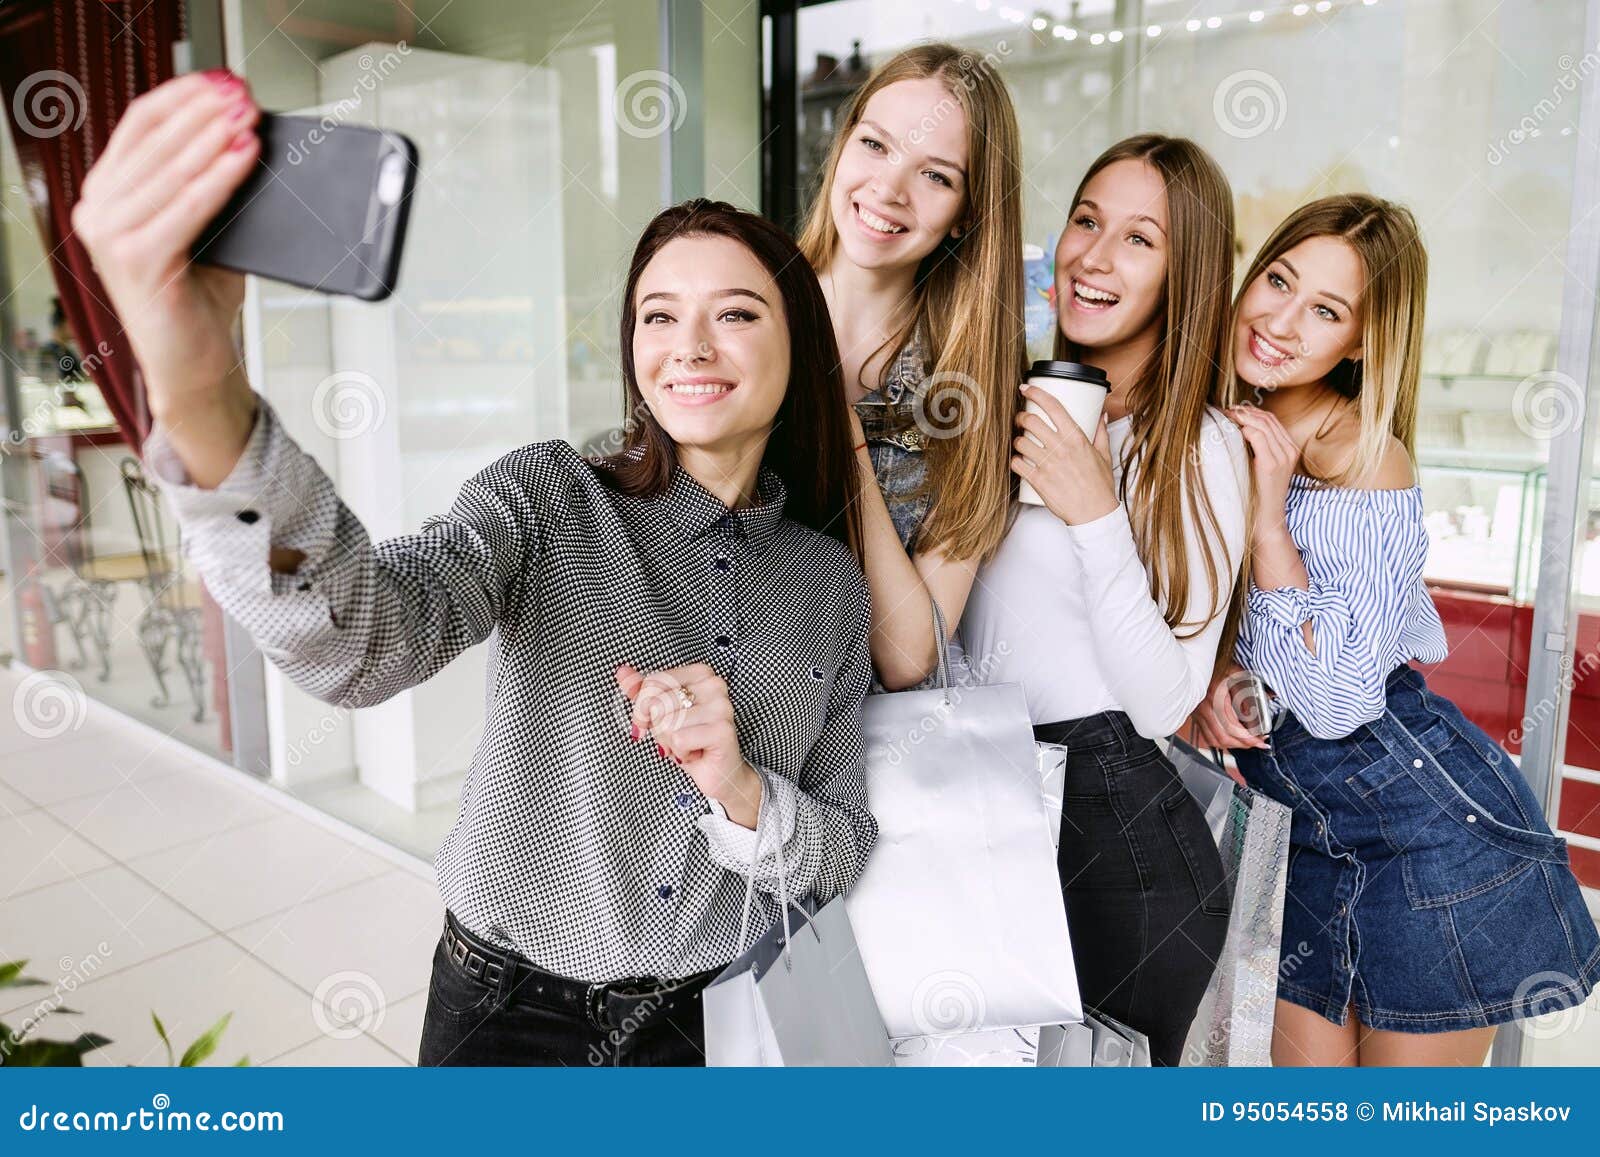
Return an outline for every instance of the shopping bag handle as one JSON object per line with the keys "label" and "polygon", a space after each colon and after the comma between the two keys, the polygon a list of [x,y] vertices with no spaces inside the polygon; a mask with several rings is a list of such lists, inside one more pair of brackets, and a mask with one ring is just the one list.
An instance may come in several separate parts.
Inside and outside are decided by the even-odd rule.
{"label": "shopping bag handle", "polygon": [[937,656],[936,685],[939,689],[948,692],[950,684],[950,660],[948,634],[944,618],[937,601],[930,597]]}
{"label": "shopping bag handle", "polygon": [[[760,860],[762,826],[768,810],[766,804],[770,794],[765,785],[764,778],[767,773],[758,771],[763,780],[762,801],[757,814],[754,848],[747,878],[747,885],[738,938],[737,955],[742,956],[749,946],[748,931],[754,904],[756,867]],[[787,891],[786,868],[781,837],[775,849],[777,863],[778,891],[777,895],[784,932],[784,958],[786,968],[792,969],[792,931],[789,914],[791,908]],[[820,942],[821,936],[810,914],[803,907],[795,906],[803,920]]]}

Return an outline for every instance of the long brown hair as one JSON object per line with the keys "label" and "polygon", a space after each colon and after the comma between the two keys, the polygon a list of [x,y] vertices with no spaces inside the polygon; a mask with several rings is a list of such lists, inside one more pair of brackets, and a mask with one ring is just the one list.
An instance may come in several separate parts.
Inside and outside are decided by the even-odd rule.
{"label": "long brown hair", "polygon": [[[1362,359],[1341,361],[1328,376],[1328,385],[1353,403],[1359,417],[1359,432],[1353,456],[1339,471],[1321,480],[1335,486],[1363,482],[1377,470],[1391,434],[1414,456],[1428,264],[1426,252],[1413,214],[1405,206],[1363,193],[1337,194],[1308,203],[1291,213],[1261,246],[1250,265],[1239,292],[1239,299],[1274,260],[1309,238],[1328,235],[1346,241],[1361,260],[1365,278],[1362,299]],[[1230,375],[1230,388],[1236,398],[1244,393],[1236,375]]]}
{"label": "long brown hair", "polygon": [[[1087,170],[1071,202],[1074,212],[1092,178],[1114,162],[1136,159],[1153,167],[1163,180],[1167,201],[1170,246],[1157,346],[1126,393],[1132,423],[1124,461],[1140,463],[1130,493],[1124,472],[1122,495],[1156,603],[1164,608],[1164,620],[1179,638],[1198,634],[1220,614],[1228,620],[1219,654],[1230,655],[1238,621],[1230,595],[1240,572],[1219,556],[1221,527],[1205,488],[1200,462],[1207,407],[1224,397],[1231,381],[1230,330],[1235,233],[1233,199],[1228,180],[1212,156],[1191,140],[1150,133],[1126,138],[1101,154]],[[1204,529],[1206,578],[1210,592],[1210,611],[1200,622],[1185,622],[1191,583],[1185,535],[1186,520]],[[1076,350],[1057,326],[1056,358],[1093,362],[1093,353]]]}
{"label": "long brown hair", "polygon": [[646,227],[632,255],[623,298],[620,327],[620,350],[624,387],[626,442],[618,453],[593,460],[595,468],[613,488],[630,495],[652,497],[665,491],[678,461],[676,446],[643,399],[632,348],[637,319],[636,289],[646,267],[669,241],[685,237],[724,237],[743,244],[770,274],[782,300],[791,345],[787,387],[764,449],[763,464],[779,475],[787,491],[786,517],[843,541],[861,562],[862,542],[858,514],[859,473],[852,448],[839,355],[825,300],[815,275],[786,233],[772,222],[724,203],[697,197],[662,211]]}
{"label": "long brown hair", "polygon": [[918,329],[927,336],[931,369],[921,401],[930,411],[925,422],[929,493],[937,496],[915,547],[920,551],[939,548],[952,558],[987,558],[1004,538],[1013,483],[1009,463],[1024,357],[1020,141],[1013,104],[994,63],[948,44],[932,43],[906,49],[875,69],[844,110],[799,240],[799,248],[816,271],[829,267],[840,244],[828,196],[841,154],[874,93],[901,80],[938,79],[965,116],[969,134],[969,169],[961,237],[944,239],[917,269],[907,323],[890,341],[897,352]]}

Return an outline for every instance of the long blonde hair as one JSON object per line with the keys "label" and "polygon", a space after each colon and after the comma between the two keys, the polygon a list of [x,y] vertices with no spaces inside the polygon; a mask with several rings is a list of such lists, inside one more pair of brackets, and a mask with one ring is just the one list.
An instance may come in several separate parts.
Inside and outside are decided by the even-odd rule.
{"label": "long blonde hair", "polygon": [[945,238],[917,269],[909,319],[889,344],[898,352],[917,330],[927,338],[931,368],[922,403],[935,410],[924,423],[928,469],[927,492],[936,497],[915,548],[920,551],[940,548],[951,558],[988,558],[1004,537],[1013,482],[1009,466],[1019,384],[1025,367],[1023,298],[1020,139],[1012,101],[992,62],[947,44],[931,43],[906,49],[875,69],[844,110],[797,245],[818,273],[830,266],[840,243],[828,196],[839,160],[872,95],[901,80],[938,79],[965,115],[969,134],[967,190],[960,238]]}
{"label": "long blonde hair", "polygon": [[[1344,360],[1330,374],[1326,383],[1354,405],[1360,427],[1353,455],[1341,470],[1319,480],[1333,486],[1364,482],[1376,472],[1392,434],[1414,458],[1427,278],[1427,255],[1414,216],[1405,206],[1366,194],[1354,193],[1325,197],[1298,208],[1278,226],[1258,250],[1241,285],[1239,300],[1272,262],[1307,239],[1328,235],[1346,241],[1361,260],[1365,278],[1362,294],[1362,356],[1359,361]],[[1230,393],[1237,399],[1244,393],[1243,384],[1230,374]]]}
{"label": "long blonde hair", "polygon": [[[1118,161],[1135,160],[1148,164],[1161,176],[1167,198],[1169,253],[1158,343],[1126,393],[1131,425],[1123,461],[1139,463],[1130,492],[1125,470],[1122,495],[1155,602],[1164,608],[1165,622],[1181,638],[1201,633],[1219,614],[1229,617],[1220,653],[1230,653],[1238,616],[1229,614],[1237,570],[1230,571],[1222,545],[1220,524],[1206,491],[1201,466],[1201,443],[1208,404],[1221,399],[1228,388],[1232,281],[1235,233],[1233,199],[1228,180],[1214,159],[1194,141],[1152,133],[1131,136],[1110,147],[1089,166],[1072,200],[1074,211],[1094,176]],[[1204,560],[1211,607],[1202,621],[1185,621],[1191,582],[1185,522],[1206,528]],[[1077,351],[1057,326],[1056,358],[1093,362],[1093,353]]]}

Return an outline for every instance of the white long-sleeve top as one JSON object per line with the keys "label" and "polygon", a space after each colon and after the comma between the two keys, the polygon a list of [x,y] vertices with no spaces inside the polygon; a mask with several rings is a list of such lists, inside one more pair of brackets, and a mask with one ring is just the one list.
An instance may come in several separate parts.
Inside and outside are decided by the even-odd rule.
{"label": "white long-sleeve top", "polygon": [[[1164,609],[1151,597],[1148,574],[1138,555],[1128,514],[1123,506],[1092,522],[1069,527],[1044,506],[1024,505],[994,558],[980,570],[960,626],[971,664],[986,683],[1023,683],[1034,724],[1071,720],[1111,710],[1124,711],[1140,734],[1155,739],[1173,734],[1207,692],[1224,624],[1220,613],[1201,632],[1179,639],[1164,621]],[[1246,447],[1236,425],[1214,407],[1204,417],[1199,445],[1201,477],[1220,529],[1219,571],[1226,598],[1244,553],[1249,476]],[[1218,537],[1205,520],[1190,520],[1185,505],[1185,530],[1191,580],[1185,622],[1201,621],[1211,603],[1202,544]],[[1108,425],[1114,472],[1120,493],[1125,469],[1136,474],[1139,463],[1123,463],[1132,418],[1125,417]]]}

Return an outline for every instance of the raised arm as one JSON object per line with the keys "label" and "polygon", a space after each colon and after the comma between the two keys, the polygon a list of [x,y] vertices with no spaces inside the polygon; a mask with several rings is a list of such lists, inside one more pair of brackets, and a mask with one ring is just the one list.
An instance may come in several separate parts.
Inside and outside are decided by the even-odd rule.
{"label": "raised arm", "polygon": [[[354,708],[379,702],[432,676],[463,650],[484,639],[500,618],[514,585],[539,557],[539,528],[550,523],[541,505],[559,493],[560,473],[547,446],[534,445],[507,455],[464,484],[448,514],[428,520],[419,532],[374,544],[320,467],[288,437],[272,407],[260,400],[254,429],[231,473],[213,488],[199,487],[189,480],[164,428],[157,426],[145,448],[146,461],[182,527],[185,552],[220,605],[249,632],[263,651],[299,685],[322,700]],[[291,560],[292,569],[270,564],[271,560]]]}
{"label": "raised arm", "polygon": [[1317,576],[1300,585],[1263,588],[1257,575],[1248,589],[1251,667],[1283,700],[1311,734],[1324,739],[1341,738],[1385,711],[1386,682],[1401,634],[1410,618],[1413,599],[1428,597],[1420,581],[1425,539],[1418,514],[1406,508],[1407,491],[1345,489],[1319,497],[1327,506],[1320,519],[1323,530],[1338,539],[1324,544]]}
{"label": "raised arm", "polygon": [[[1201,429],[1200,476],[1216,525],[1184,497],[1184,546],[1189,576],[1189,594],[1177,633],[1165,621],[1165,609],[1151,596],[1149,576],[1138,552],[1129,515],[1117,496],[1110,459],[1109,435],[1104,418],[1091,444],[1058,400],[1042,390],[1029,390],[1027,396],[1044,409],[1050,421],[1025,411],[1019,415],[1013,469],[1032,484],[1050,510],[1063,522],[1083,572],[1089,628],[1097,662],[1116,701],[1142,735],[1153,738],[1174,734],[1206,693],[1225,621],[1225,612],[1246,543],[1247,473],[1243,440],[1233,425],[1208,412]],[[1208,558],[1219,583],[1215,607],[1208,575]],[[1189,624],[1206,623],[1199,631]]]}
{"label": "raised arm", "polygon": [[300,684],[323,699],[355,706],[375,702],[426,678],[461,650],[486,636],[503,605],[506,588],[535,555],[534,510],[521,478],[493,468],[466,485],[449,515],[430,522],[421,533],[374,546],[318,466],[294,444],[245,378],[233,337],[245,285],[241,274],[190,263],[192,242],[242,183],[256,161],[258,112],[240,80],[225,72],[180,76],[132,101],[85,182],[72,219],[123,324],[143,378],[155,427],[144,449],[149,471],[161,485],[183,529],[185,549],[216,598]]}

